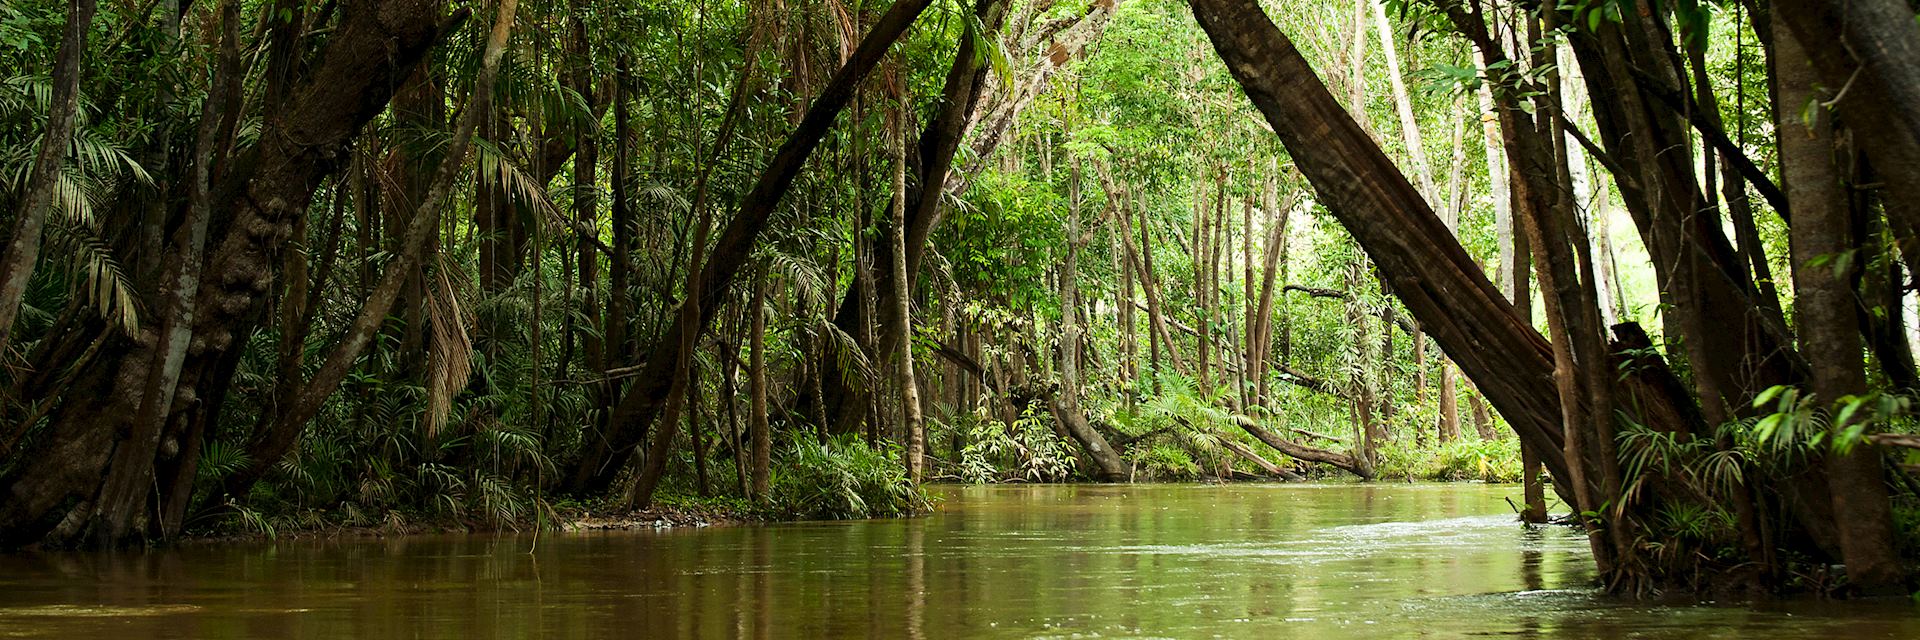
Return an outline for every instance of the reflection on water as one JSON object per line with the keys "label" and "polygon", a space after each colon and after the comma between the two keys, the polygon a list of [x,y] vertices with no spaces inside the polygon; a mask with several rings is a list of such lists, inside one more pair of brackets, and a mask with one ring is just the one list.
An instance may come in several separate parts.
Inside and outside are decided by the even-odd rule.
{"label": "reflection on water", "polygon": [[939,514],[920,519],[544,536],[465,536],[194,547],[150,553],[0,555],[0,638],[451,638],[528,637],[875,638],[1258,637],[1346,638],[1498,636],[1529,638],[1920,638],[1920,611],[1901,603],[1869,605],[1800,602],[1754,606],[1658,606],[1599,597],[1588,586],[1592,574],[1583,539],[1561,529],[1527,530],[1514,522],[1506,501],[1519,488],[1472,485],[1197,485],[947,487]]}

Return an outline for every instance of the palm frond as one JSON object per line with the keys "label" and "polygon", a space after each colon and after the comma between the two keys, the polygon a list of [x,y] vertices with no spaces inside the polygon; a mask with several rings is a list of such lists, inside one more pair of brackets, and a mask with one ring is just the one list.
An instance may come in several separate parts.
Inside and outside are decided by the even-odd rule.
{"label": "palm frond", "polygon": [[864,352],[854,338],[832,323],[824,320],[819,323],[821,333],[833,341],[837,368],[845,384],[856,385],[864,383],[871,374],[870,364]]}
{"label": "palm frond", "polygon": [[105,241],[85,227],[67,224],[62,220],[57,220],[51,226],[57,232],[53,236],[57,248],[69,259],[68,272],[84,294],[89,305],[111,324],[128,336],[135,335],[139,329],[140,312],[139,296],[130,278],[112,254],[112,249]]}
{"label": "palm frond", "polygon": [[445,424],[454,397],[466,388],[472,374],[473,344],[467,329],[472,317],[463,308],[457,291],[448,273],[453,269],[442,259],[427,297],[427,314],[432,330],[429,334],[428,368],[426,374],[428,397],[426,419],[423,423],[428,437],[435,435]]}

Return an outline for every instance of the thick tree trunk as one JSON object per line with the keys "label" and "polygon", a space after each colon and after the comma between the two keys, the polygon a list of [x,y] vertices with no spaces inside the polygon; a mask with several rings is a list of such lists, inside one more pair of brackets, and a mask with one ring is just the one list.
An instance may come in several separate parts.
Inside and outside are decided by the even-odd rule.
{"label": "thick tree trunk", "polygon": [[1831,100],[1850,129],[1872,135],[1857,135],[1854,142],[1866,151],[1884,184],[1886,211],[1893,234],[1905,247],[1903,254],[1910,262],[1920,255],[1920,27],[1911,4],[1897,0],[1784,0],[1769,4],[1777,22],[1772,29],[1775,39],[1796,35],[1804,41],[1823,45],[1804,49],[1825,88],[1835,94],[1822,100]]}
{"label": "thick tree trunk", "polygon": [[1071,401],[1067,395],[1047,393],[1044,399],[1051,410],[1060,429],[1081,446],[1081,450],[1093,464],[1093,468],[1085,471],[1095,480],[1105,482],[1127,481],[1131,476],[1132,468],[1096,429],[1091,426],[1077,401]]}
{"label": "thick tree trunk", "polygon": [[[1458,243],[1438,241],[1448,237],[1447,229],[1408,182],[1326,90],[1301,55],[1255,4],[1246,0],[1191,0],[1196,16],[1247,95],[1272,126],[1329,209],[1380,264],[1392,283],[1394,292],[1448,354],[1483,389],[1521,437],[1552,451],[1561,447],[1558,398],[1551,381],[1548,344],[1523,323]],[[1556,477],[1566,477],[1565,460],[1547,461]]]}
{"label": "thick tree trunk", "polygon": [[[219,382],[219,364],[260,319],[258,308],[279,269],[281,250],[321,181],[339,170],[362,126],[378,114],[431,46],[451,27],[438,0],[402,0],[374,4],[351,2],[341,8],[342,18],[305,72],[292,81],[286,108],[268,111],[256,146],[239,155],[213,192],[213,229],[225,229],[206,255],[189,348],[177,387],[199,389],[202,380]],[[117,343],[75,374],[75,383],[50,416],[52,422],[28,462],[0,481],[0,543],[19,543],[43,537],[57,522],[50,512],[71,498],[90,503],[113,443],[131,432],[129,421],[137,412],[138,390],[146,387],[153,359],[152,344]],[[214,408],[197,403],[177,403],[177,410],[203,416]],[[67,542],[56,534],[48,542]]]}
{"label": "thick tree trunk", "polygon": [[500,15],[493,28],[473,96],[469,98],[462,117],[424,195],[412,211],[396,258],[383,267],[383,275],[340,340],[315,372],[312,378],[293,395],[293,402],[274,419],[262,438],[248,444],[249,465],[228,479],[225,490],[228,496],[242,496],[292,449],[307,424],[347,376],[363,351],[371,344],[409,280],[417,277],[431,238],[436,234],[444,202],[465,162],[466,154],[482,118],[488,117],[485,108],[512,23],[515,0],[501,0]]}
{"label": "thick tree trunk", "polygon": [[201,110],[189,185],[186,217],[171,239],[161,291],[160,323],[146,387],[142,391],[130,437],[114,446],[85,537],[98,546],[111,546],[131,536],[133,527],[148,501],[148,491],[159,482],[154,473],[155,454],[177,398],[179,379],[191,335],[208,229],[212,214],[209,203],[213,164],[225,161],[220,138],[222,114],[239,106],[239,68],[237,11],[233,0],[221,4],[221,61]]}
{"label": "thick tree trunk", "polygon": [[[1822,407],[1831,407],[1844,397],[1867,391],[1849,273],[1837,273],[1827,261],[1852,249],[1845,189],[1834,163],[1835,139],[1830,118],[1817,117],[1790,125],[1780,135],[1781,168],[1795,216],[1790,233],[1797,321],[1802,349],[1812,364],[1812,395]],[[1842,556],[1850,582],[1873,591],[1898,591],[1906,572],[1895,550],[1890,506],[1879,449],[1858,444],[1845,453],[1835,450],[1825,451],[1825,467]],[[1816,82],[1799,39],[1776,25],[1777,82],[1781,104],[1804,104],[1816,100]],[[1829,428],[1836,434],[1848,425],[1832,424]]]}

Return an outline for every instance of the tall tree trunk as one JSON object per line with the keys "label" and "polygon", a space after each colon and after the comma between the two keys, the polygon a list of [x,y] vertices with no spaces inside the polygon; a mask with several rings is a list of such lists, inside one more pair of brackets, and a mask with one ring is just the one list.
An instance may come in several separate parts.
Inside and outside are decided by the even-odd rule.
{"label": "tall tree trunk", "polygon": [[[609,369],[626,363],[633,354],[630,335],[633,301],[630,291],[632,271],[627,266],[637,248],[636,227],[630,186],[632,181],[633,132],[631,126],[632,63],[624,54],[616,59],[612,109],[614,118],[610,214],[613,254],[609,256],[608,299],[603,323],[605,336],[603,357]],[[608,381],[603,388],[605,407],[603,420],[610,420],[613,407],[620,395],[618,383]]]}
{"label": "tall tree trunk", "polygon": [[756,501],[767,501],[770,489],[771,433],[768,412],[768,388],[769,378],[766,368],[766,305],[769,287],[768,280],[763,271],[756,279],[747,312],[750,318],[749,341],[749,389],[750,405],[748,426],[751,452],[749,495]]}
{"label": "tall tree trunk", "polygon": [[1257,365],[1258,350],[1254,345],[1257,320],[1255,302],[1252,292],[1254,277],[1254,199],[1248,196],[1243,203],[1242,211],[1241,240],[1241,338],[1242,358],[1240,362],[1239,387],[1240,405],[1244,411],[1255,404],[1253,380],[1262,371]]}
{"label": "tall tree trunk", "polygon": [[[115,444],[98,497],[94,503],[88,536],[95,545],[110,546],[131,535],[136,518],[147,504],[148,489],[159,483],[154,471],[156,449],[172,414],[195,313],[209,223],[213,164],[224,163],[220,124],[227,110],[239,108],[239,62],[236,6],[233,0],[225,0],[220,7],[221,59],[201,111],[190,178],[186,217],[171,238],[161,292],[160,324],[147,382],[140,399],[130,438]],[[159,523],[162,530],[177,530],[178,523]]]}
{"label": "tall tree trunk", "polygon": [[[892,301],[893,305],[891,333],[901,338],[897,340],[897,382],[900,386],[901,427],[905,432],[905,465],[908,480],[919,483],[924,475],[926,441],[918,385],[914,374],[911,324],[910,283],[913,277],[906,264],[907,223],[906,216],[907,147],[905,123],[912,110],[903,90],[900,95],[894,133],[893,152],[895,198],[891,213],[890,225]],[[1070,318],[1074,311],[1069,307],[1063,312]]]}
{"label": "tall tree trunk", "polygon": [[1849,129],[1873,134],[1857,136],[1855,141],[1869,156],[1887,194],[1883,199],[1890,227],[1910,263],[1920,257],[1920,27],[1911,4],[1898,0],[1786,0],[1766,4],[1777,19],[1772,29],[1776,40],[1792,35],[1804,41],[1825,44],[1804,49],[1824,86],[1837,93],[1830,99]]}
{"label": "tall tree trunk", "polygon": [[712,171],[719,165],[732,141],[734,128],[742,115],[750,93],[754,92],[755,64],[763,39],[757,30],[749,36],[741,70],[732,89],[725,113],[706,154],[709,159],[699,170],[690,209],[696,218],[690,249],[682,301],[678,306],[674,332],[671,336],[679,341],[673,353],[676,371],[667,374],[670,378],[658,430],[648,448],[628,501],[629,505],[638,508],[649,508],[654,493],[665,474],[676,435],[677,411],[691,410],[689,386],[694,383],[693,366],[700,334],[709,323],[702,315],[712,312],[699,301],[700,277],[707,261],[707,248],[713,225],[713,214],[708,204]]}
{"label": "tall tree trunk", "polygon": [[[1274,307],[1276,302],[1276,282],[1284,282],[1288,249],[1288,226],[1290,210],[1294,207],[1296,196],[1290,193],[1283,204],[1278,197],[1277,188],[1278,177],[1277,158],[1270,161],[1262,207],[1267,210],[1269,228],[1266,242],[1258,309],[1256,313],[1258,327],[1250,349],[1256,353],[1250,359],[1254,366],[1256,379],[1254,395],[1258,403],[1264,403],[1268,395],[1267,365],[1272,361]],[[1283,348],[1291,337],[1283,335],[1282,342]],[[1283,361],[1290,354],[1283,353]]]}
{"label": "tall tree trunk", "polygon": [[[1193,322],[1198,332],[1196,338],[1197,378],[1200,393],[1204,396],[1210,395],[1212,391],[1210,364],[1211,360],[1210,345],[1211,332],[1209,283],[1212,260],[1209,254],[1211,231],[1209,224],[1211,216],[1207,201],[1203,194],[1204,184],[1196,184],[1193,205],[1191,246],[1189,251],[1192,267],[1194,308]],[[1220,180],[1224,183],[1224,169],[1217,169],[1220,173]]]}
{"label": "tall tree trunk", "polygon": [[700,420],[700,415],[702,408],[702,399],[699,381],[700,369],[696,358],[689,366],[688,397],[686,412],[686,422],[688,431],[693,441],[698,495],[708,498],[711,494],[708,466],[708,447]]}
{"label": "tall tree trunk", "polygon": [[241,497],[291,450],[305,426],[348,375],[363,351],[372,343],[409,280],[420,270],[426,248],[437,231],[443,202],[449,194],[482,118],[487,117],[489,97],[511,28],[516,0],[502,0],[483,58],[482,67],[460,121],[424,195],[412,213],[397,257],[383,268],[383,274],[343,336],[305,385],[294,396],[293,403],[276,418],[263,437],[248,444],[248,465],[226,480],[226,494]]}
{"label": "tall tree trunk", "polygon": [[[943,217],[942,198],[958,189],[952,169],[957,150],[974,124],[992,68],[976,44],[996,38],[1005,24],[1009,0],[975,0],[973,16],[982,31],[975,37],[963,38],[942,86],[940,108],[921,131],[911,168],[916,172],[905,195],[907,216],[905,262],[911,291],[913,274],[918,272],[929,238]],[[844,332],[856,336],[861,300],[883,294],[892,295],[891,242],[878,245],[871,281],[854,280],[835,313],[834,322]],[[838,380],[828,380],[825,397],[810,400],[827,403],[829,420],[836,425],[850,423],[850,412],[859,409],[859,400],[870,395],[851,389]],[[879,310],[877,343],[868,353],[891,353],[902,336],[894,333],[891,304]],[[975,153],[983,156],[992,150],[975,148]]]}
{"label": "tall tree trunk", "polygon": [[[1796,313],[1802,349],[1812,364],[1812,396],[1824,407],[1832,407],[1844,397],[1864,393],[1867,389],[1849,274],[1837,272],[1827,261],[1851,250],[1849,216],[1840,175],[1834,164],[1835,141],[1831,120],[1817,111],[1811,119],[1786,126],[1780,133],[1781,167],[1794,215],[1790,233]],[[1837,447],[1824,453],[1824,463],[1843,560],[1851,582],[1871,591],[1898,591],[1906,572],[1895,550],[1890,504],[1879,450],[1862,444],[1843,452]],[[1776,22],[1774,49],[1779,60],[1775,71],[1781,105],[1814,103],[1817,80],[1798,37]],[[1848,425],[1835,423],[1829,427],[1836,435]]]}
{"label": "tall tree trunk", "polygon": [[1403,78],[1398,54],[1394,41],[1392,27],[1386,16],[1384,0],[1370,0],[1378,38],[1387,62],[1387,73],[1399,121],[1401,136],[1414,167],[1415,184],[1431,206],[1435,205],[1440,195],[1437,189],[1434,175]]}

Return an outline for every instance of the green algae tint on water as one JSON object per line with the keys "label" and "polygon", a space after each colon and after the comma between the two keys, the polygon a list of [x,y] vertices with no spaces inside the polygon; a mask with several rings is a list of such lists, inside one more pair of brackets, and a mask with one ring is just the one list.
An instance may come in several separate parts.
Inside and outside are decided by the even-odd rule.
{"label": "green algae tint on water", "polygon": [[939,513],[919,519],[554,535],[435,537],[190,547],[146,553],[53,553],[0,555],[0,638],[607,638],[1305,638],[1316,640],[1404,637],[1635,638],[1920,638],[1920,609],[1901,603],[1788,602],[1757,605],[1657,605],[1600,597],[1588,586],[1593,573],[1582,538],[1563,528],[1529,530],[1515,523],[1507,499],[1517,499],[1518,487],[1473,485],[1081,485],[942,488]]}

